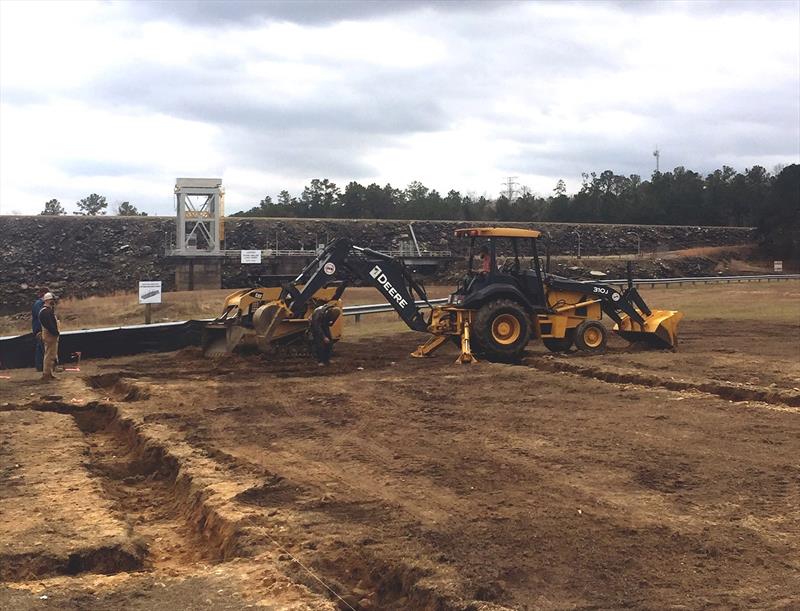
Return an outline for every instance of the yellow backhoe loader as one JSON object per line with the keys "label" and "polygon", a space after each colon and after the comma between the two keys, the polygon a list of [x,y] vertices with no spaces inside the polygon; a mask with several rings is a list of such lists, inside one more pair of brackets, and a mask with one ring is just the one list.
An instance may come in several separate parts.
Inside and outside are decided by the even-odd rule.
{"label": "yellow backhoe loader", "polygon": [[[537,247],[541,232],[523,229],[482,227],[456,230],[456,236],[469,239],[468,270],[445,306],[431,306],[424,288],[409,273],[401,261],[374,250],[353,245],[345,237],[334,240],[293,281],[278,289],[260,288],[238,291],[227,298],[223,314],[204,329],[204,353],[211,355],[229,352],[238,346],[251,344],[266,352],[279,345],[307,345],[313,332],[310,322],[315,309],[330,302],[340,307],[345,286],[358,282],[375,286],[410,329],[431,334],[430,339],[411,354],[415,357],[428,357],[449,339],[461,346],[458,362],[469,363],[481,358],[498,361],[517,361],[531,339],[540,339],[549,350],[557,352],[576,349],[598,354],[606,350],[607,328],[601,321],[604,314],[614,322],[613,331],[630,342],[642,342],[656,348],[674,349],[677,345],[677,328],[683,313],[670,310],[650,310],[628,277],[628,286],[622,293],[601,282],[582,282],[554,275],[542,269]],[[478,248],[488,261],[480,270],[472,268]],[[341,336],[342,317],[338,318],[331,330],[334,340]]]}

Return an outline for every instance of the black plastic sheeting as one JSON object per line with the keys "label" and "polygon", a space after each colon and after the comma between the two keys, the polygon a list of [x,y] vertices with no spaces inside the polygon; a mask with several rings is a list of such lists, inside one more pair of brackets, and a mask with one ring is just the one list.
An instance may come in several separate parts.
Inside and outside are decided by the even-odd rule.
{"label": "black plastic sheeting", "polygon": [[[75,360],[74,354],[80,352],[82,359],[119,356],[150,352],[164,352],[177,350],[189,346],[198,346],[201,342],[201,330],[206,321],[191,320],[183,322],[66,332],[61,334],[59,342],[59,362],[65,364]],[[34,367],[34,336],[29,334],[0,339],[0,369],[6,369]]]}

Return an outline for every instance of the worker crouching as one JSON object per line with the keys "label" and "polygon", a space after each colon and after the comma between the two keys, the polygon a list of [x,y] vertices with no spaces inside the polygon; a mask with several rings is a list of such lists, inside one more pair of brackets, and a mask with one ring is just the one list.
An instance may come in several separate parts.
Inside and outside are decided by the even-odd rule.
{"label": "worker crouching", "polygon": [[341,308],[329,303],[316,308],[312,314],[311,321],[312,349],[319,365],[328,365],[333,350],[334,340],[330,329],[342,314]]}

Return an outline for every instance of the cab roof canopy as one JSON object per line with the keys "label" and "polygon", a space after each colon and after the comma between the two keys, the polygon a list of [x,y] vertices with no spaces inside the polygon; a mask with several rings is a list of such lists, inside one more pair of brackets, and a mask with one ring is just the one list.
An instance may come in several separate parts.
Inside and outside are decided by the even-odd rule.
{"label": "cab roof canopy", "polygon": [[472,228],[460,229],[455,230],[455,236],[460,237],[485,237],[508,238],[540,238],[541,232],[534,230],[514,228],[478,227]]}

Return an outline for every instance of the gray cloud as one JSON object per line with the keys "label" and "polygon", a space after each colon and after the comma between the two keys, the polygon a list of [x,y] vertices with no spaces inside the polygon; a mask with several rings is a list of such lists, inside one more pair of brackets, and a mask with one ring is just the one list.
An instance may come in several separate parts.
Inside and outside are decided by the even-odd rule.
{"label": "gray cloud", "polygon": [[158,18],[169,19],[195,25],[210,26],[224,24],[244,24],[271,21],[283,21],[309,25],[319,25],[346,20],[363,20],[416,11],[427,8],[439,11],[488,11],[508,3],[504,1],[487,2],[479,0],[440,1],[410,0],[281,0],[265,1],[243,0],[185,0],[181,1],[153,1],[133,3],[132,10],[146,18]]}
{"label": "gray cloud", "polygon": [[247,76],[237,69],[214,69],[204,65],[182,68],[152,64],[134,63],[105,75],[91,84],[90,88],[93,101],[113,106],[138,107],[182,118],[230,126],[247,127],[258,132],[323,130],[332,132],[355,131],[380,135],[436,130],[446,124],[446,114],[435,94],[404,87],[398,76],[390,73],[375,77],[356,78],[346,85],[333,87],[318,99],[301,102],[284,102],[269,91],[242,91],[238,85],[248,85]]}
{"label": "gray cloud", "polygon": [[[756,157],[798,159],[800,134],[799,64],[791,55],[769,56],[756,38],[732,42],[750,50],[752,60],[769,66],[770,77],[754,83],[752,65],[745,65],[751,79],[731,80],[732,66],[720,71],[718,57],[658,73],[668,55],[655,56],[652,73],[618,43],[628,39],[645,55],[650,51],[638,31],[615,31],[615,15],[657,16],[680,10],[731,48],[731,39],[709,16],[767,15],[777,24],[798,16],[797,3],[738,2],[673,4],[642,2],[570,4],[551,3],[540,11],[541,4],[494,2],[189,2],[138,2],[112,6],[127,27],[155,20],[171,22],[148,30],[148,37],[164,32],[219,28],[219,55],[195,54],[190,64],[122,59],[87,83],[42,88],[32,83],[48,82],[34,74],[11,85],[0,81],[0,99],[11,108],[45,106],[53,99],[49,112],[57,112],[61,101],[127,115],[171,117],[216,126],[219,137],[213,145],[226,169],[265,172],[284,185],[240,185],[248,193],[296,187],[314,177],[365,181],[381,175],[391,180],[396,168],[374,167],[365,160],[387,146],[401,150],[412,136],[452,131],[457,124],[480,124],[486,141],[469,143],[476,151],[508,140],[510,153],[491,160],[487,172],[566,178],[573,189],[581,172],[610,170],[649,177],[655,163],[651,152],[656,143],[662,148],[662,167],[684,166],[704,173],[722,164]],[[383,18],[396,19],[402,29],[441,42],[442,53],[419,67],[377,66],[367,58],[339,59],[322,51],[287,49],[291,61],[258,47],[256,36],[243,36],[244,44],[238,44],[237,34],[251,34],[265,22],[286,21],[314,27],[341,21]],[[150,181],[193,171],[174,159],[175,171],[135,164],[114,164],[83,150],[80,156],[55,163],[66,174],[77,177],[147,176]],[[254,77],[261,67],[275,64],[278,75],[296,67],[332,76],[318,96],[287,100],[269,88],[273,79]],[[579,131],[590,117],[616,122],[621,113],[632,115],[632,125]],[[660,96],[631,84],[632,76],[648,78]],[[723,82],[718,89],[703,88],[704,66],[709,65],[708,83]],[[705,91],[696,99],[671,93]],[[441,190],[474,186],[430,184]],[[416,167],[415,151],[409,149],[409,167]],[[575,122],[557,128],[567,115]],[[134,45],[148,40],[131,34]],[[453,158],[460,158],[465,151],[452,151]]]}

